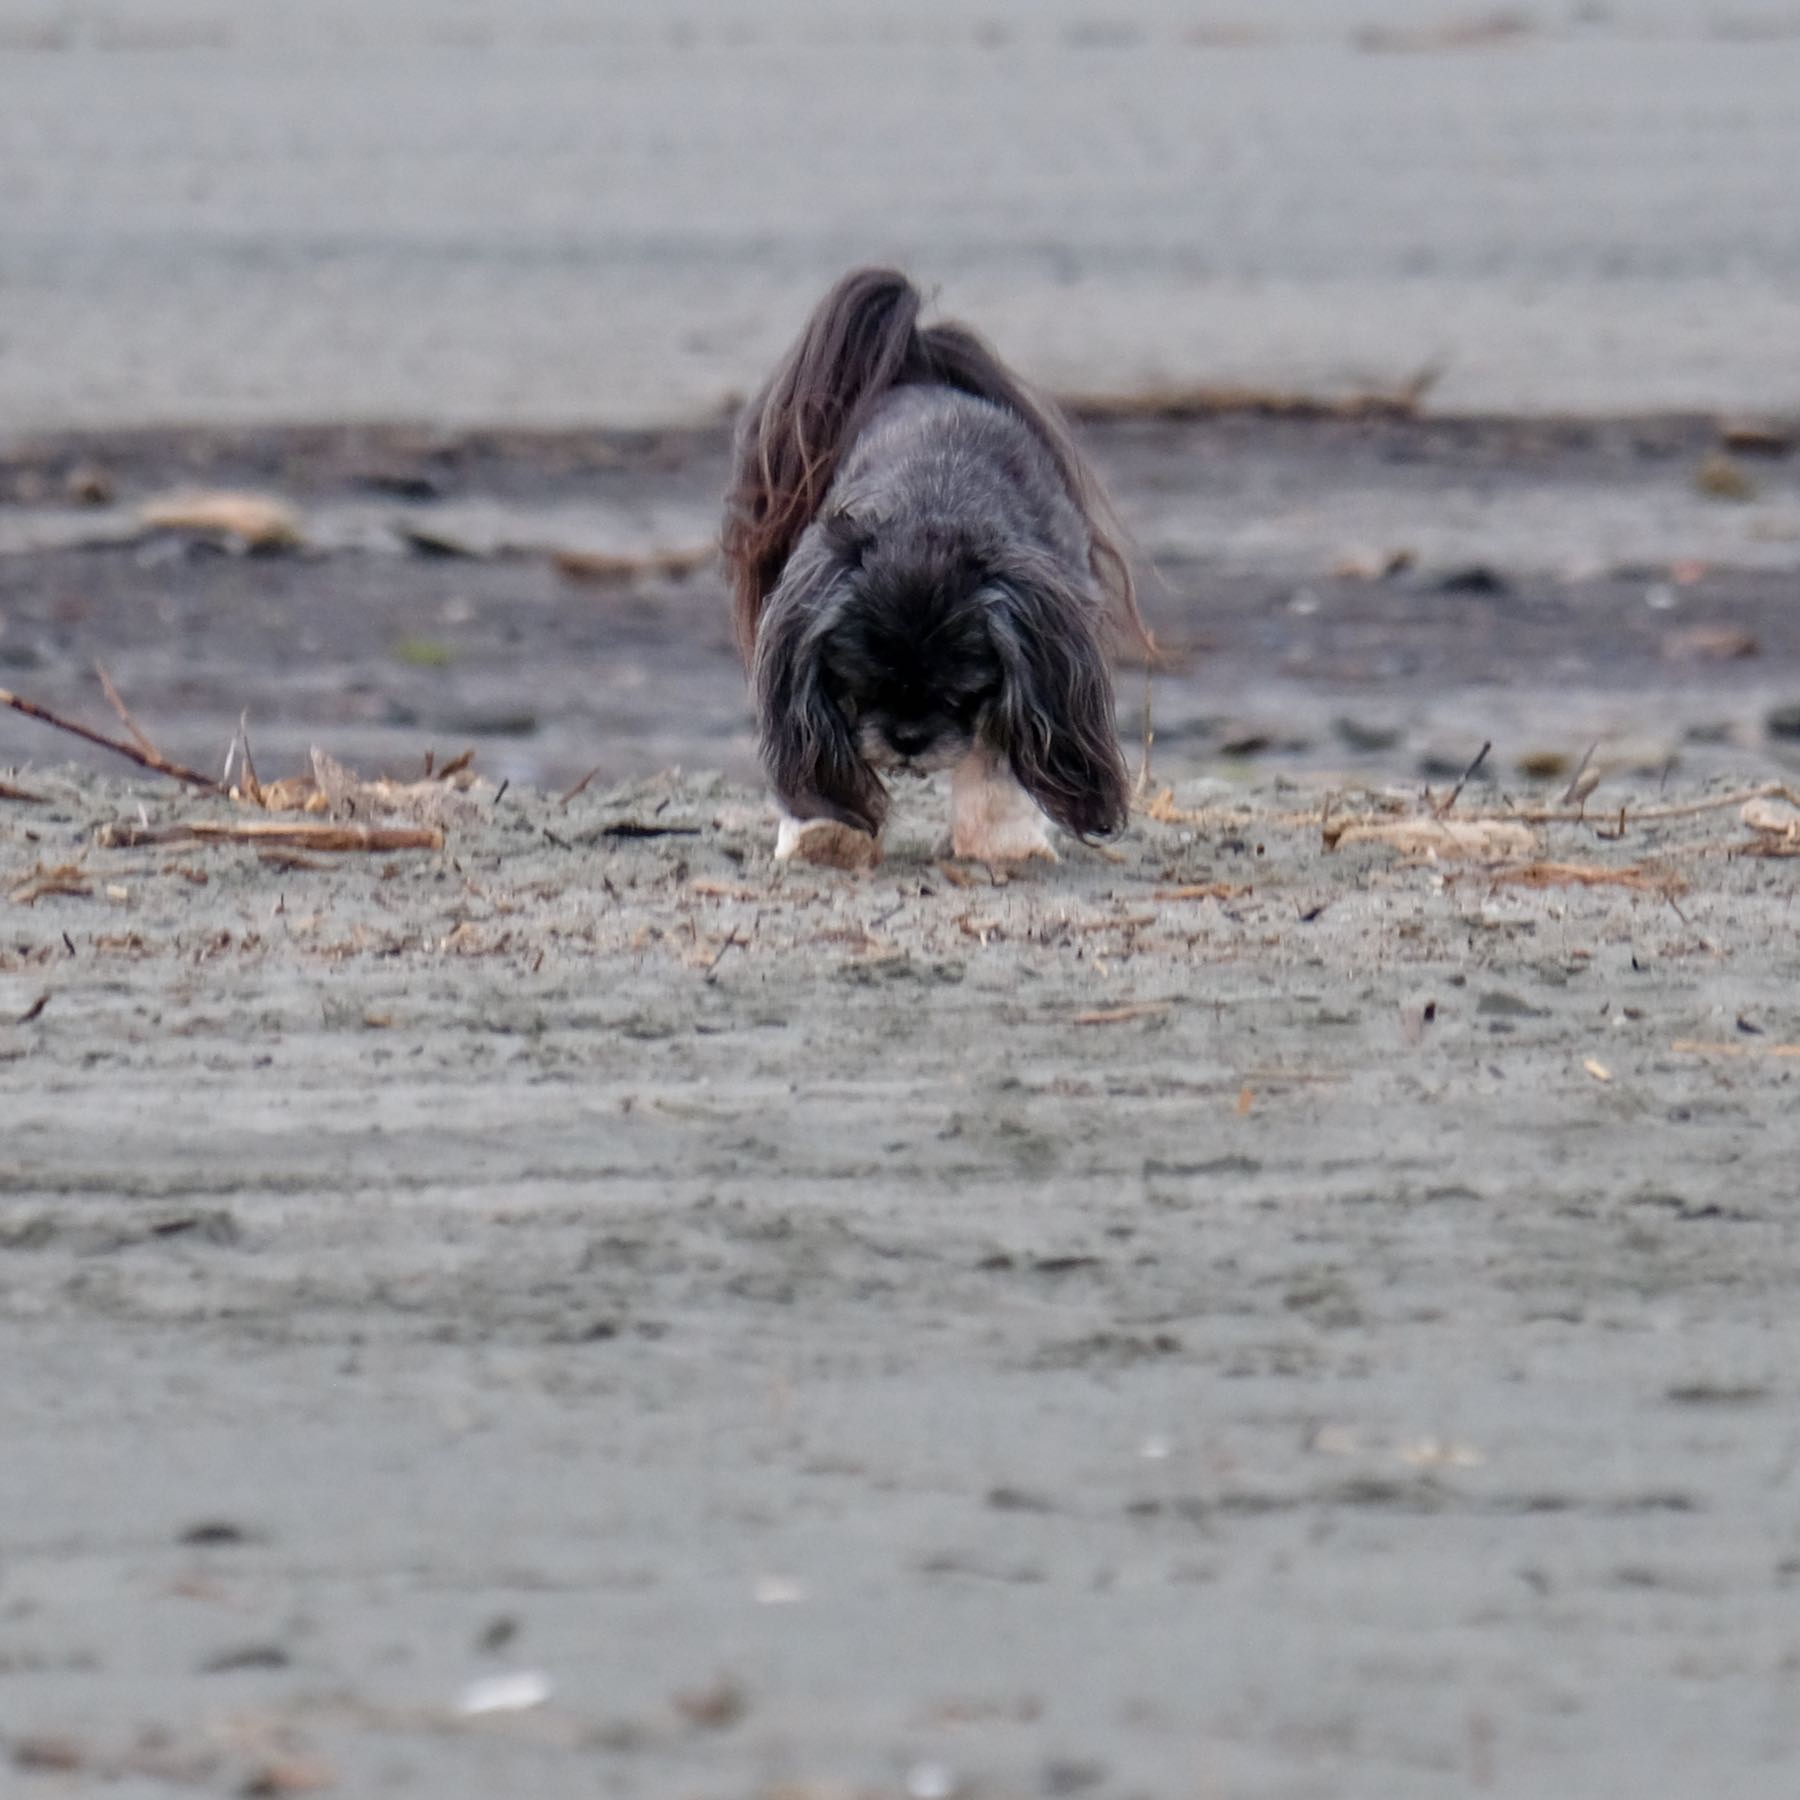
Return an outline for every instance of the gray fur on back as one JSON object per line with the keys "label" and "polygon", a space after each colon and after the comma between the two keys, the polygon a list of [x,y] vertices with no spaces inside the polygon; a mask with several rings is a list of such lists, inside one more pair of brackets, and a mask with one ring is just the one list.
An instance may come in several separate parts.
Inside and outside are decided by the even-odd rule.
{"label": "gray fur on back", "polygon": [[824,512],[845,512],[874,532],[889,555],[903,554],[908,542],[956,536],[980,556],[1020,543],[1048,553],[1066,566],[1072,586],[1099,606],[1103,603],[1088,572],[1089,536],[1048,448],[1016,414],[995,403],[944,386],[906,385],[885,393],[855,439],[829,491]]}

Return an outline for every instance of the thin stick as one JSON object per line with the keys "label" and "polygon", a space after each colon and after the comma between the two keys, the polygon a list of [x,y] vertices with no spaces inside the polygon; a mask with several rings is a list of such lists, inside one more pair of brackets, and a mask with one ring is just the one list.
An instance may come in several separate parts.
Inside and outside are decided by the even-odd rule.
{"label": "thin stick", "polygon": [[1643,892],[1666,894],[1685,885],[1681,877],[1672,873],[1661,874],[1641,867],[1613,867],[1553,862],[1533,862],[1494,871],[1492,877],[1495,884],[1541,888],[1553,886],[1615,886]]}
{"label": "thin stick", "polygon": [[48,799],[0,779],[0,800],[8,800],[26,804],[48,805]]}
{"label": "thin stick", "polygon": [[1167,1001],[1157,1001],[1122,1005],[1111,1008],[1082,1012],[1074,1015],[1071,1022],[1078,1026],[1089,1026],[1123,1022],[1157,1016],[1168,1011],[1172,1003]]}
{"label": "thin stick", "polygon": [[1563,804],[1574,803],[1581,804],[1597,785],[1600,778],[1597,774],[1583,786],[1583,782],[1598,746],[1597,740],[1589,745],[1561,798]]}
{"label": "thin stick", "polygon": [[152,754],[55,713],[35,702],[0,687],[0,703],[13,710],[122,756],[144,768],[210,792],[218,792],[218,785],[212,778],[166,759],[158,753]]}
{"label": "thin stick", "polygon": [[[1783,798],[1800,805],[1800,796],[1784,782],[1772,781],[1755,788],[1714,796],[1698,801],[1642,808],[1626,814],[1630,823],[1637,824],[1690,816],[1744,804],[1761,798]],[[1589,818],[1584,809],[1524,809],[1481,816],[1483,821],[1541,824],[1556,823],[1588,823]]]}
{"label": "thin stick", "polygon": [[585,774],[571,787],[560,796],[559,805],[565,808],[584,791],[600,772],[602,765],[596,765]]}
{"label": "thin stick", "polygon": [[244,771],[248,794],[256,804],[263,804],[263,791],[254,762],[248,735],[248,715],[246,707],[241,713],[238,739],[242,746]]}
{"label": "thin stick", "polygon": [[1151,659],[1146,657],[1144,668],[1144,680],[1142,722],[1142,758],[1136,788],[1136,796],[1140,801],[1149,791],[1151,779],[1152,753],[1155,737],[1153,715],[1153,672]]}
{"label": "thin stick", "polygon": [[162,760],[162,752],[140,725],[125,703],[104,666],[96,662],[93,666],[107,699],[136,742],[153,759]]}
{"label": "thin stick", "polygon": [[1452,809],[1467,783],[1481,767],[1492,749],[1492,742],[1486,741],[1445,798],[1434,810],[1437,817],[1444,818]]}
{"label": "thin stick", "polygon": [[441,849],[446,839],[442,828],[382,826],[332,822],[238,821],[197,820],[166,827],[145,827],[127,823],[103,827],[96,840],[108,848],[188,842],[220,842],[286,846],[321,851],[389,851],[411,849]]}
{"label": "thin stick", "polygon": [[748,940],[742,936],[734,926],[716,953],[705,966],[704,978],[708,983],[712,982],[719,966],[728,952],[735,947],[747,944]]}

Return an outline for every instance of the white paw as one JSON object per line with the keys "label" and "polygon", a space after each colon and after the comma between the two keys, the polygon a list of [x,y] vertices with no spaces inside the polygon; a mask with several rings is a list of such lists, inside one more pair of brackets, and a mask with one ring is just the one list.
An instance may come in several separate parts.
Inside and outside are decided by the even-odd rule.
{"label": "white paw", "polygon": [[830,819],[800,820],[785,816],[780,819],[774,855],[777,861],[799,861],[816,866],[849,870],[873,869],[882,861],[882,852],[879,840],[867,833]]}

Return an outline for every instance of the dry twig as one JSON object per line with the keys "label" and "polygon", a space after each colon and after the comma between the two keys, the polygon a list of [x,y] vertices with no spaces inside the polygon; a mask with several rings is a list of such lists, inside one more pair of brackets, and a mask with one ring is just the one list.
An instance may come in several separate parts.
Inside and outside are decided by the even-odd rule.
{"label": "dry twig", "polygon": [[1685,891],[1687,884],[1683,878],[1670,872],[1658,872],[1639,866],[1616,868],[1599,865],[1541,861],[1494,871],[1491,879],[1498,885],[1516,885],[1539,889],[1555,886],[1615,886],[1632,890],[1666,895]]}
{"label": "dry twig", "polygon": [[600,772],[602,765],[595,765],[559,797],[559,807],[564,808],[583,793]]}
{"label": "dry twig", "polygon": [[281,820],[223,821],[196,820],[165,827],[144,827],[127,822],[103,827],[96,840],[106,847],[133,847],[141,845],[218,842],[290,847],[321,852],[380,852],[413,849],[442,849],[445,839],[443,828],[436,826],[388,826],[322,821],[285,821]]}
{"label": "dry twig", "polygon": [[1168,1011],[1172,1003],[1165,1001],[1126,1004],[1116,1007],[1083,1012],[1073,1016],[1072,1023],[1082,1026],[1091,1026],[1123,1022],[1156,1016]]}
{"label": "dry twig", "polygon": [[14,904],[32,905],[42,898],[52,896],[87,897],[93,893],[93,885],[86,872],[78,864],[47,865],[41,861],[9,891],[7,898]]}
{"label": "dry twig", "polygon": [[[1701,800],[1624,810],[1623,816],[1628,824],[1642,824],[1693,816],[1766,798],[1779,797],[1800,805],[1800,794],[1783,782],[1771,781],[1755,788],[1711,796]],[[1591,817],[1585,810],[1560,807],[1545,809],[1517,809],[1475,816],[1500,822],[1515,822],[1524,824],[1591,823]]]}
{"label": "dry twig", "polygon": [[112,737],[62,716],[35,702],[0,687],[0,703],[13,710],[125,757],[139,766],[210,792],[218,792],[218,785],[212,778],[167,759],[151,746],[148,750]]}
{"label": "dry twig", "polygon": [[1492,749],[1492,742],[1488,739],[1482,746],[1448,794],[1434,809],[1436,817],[1443,818],[1451,811],[1467,783],[1479,770]]}
{"label": "dry twig", "polygon": [[138,745],[152,760],[165,760],[159,748],[142,728],[127,706],[104,666],[96,662],[93,666],[107,699]]}
{"label": "dry twig", "polygon": [[1246,896],[1251,892],[1250,888],[1221,882],[1186,885],[1155,890],[1152,898],[1158,901],[1182,901],[1210,899],[1224,901]]}

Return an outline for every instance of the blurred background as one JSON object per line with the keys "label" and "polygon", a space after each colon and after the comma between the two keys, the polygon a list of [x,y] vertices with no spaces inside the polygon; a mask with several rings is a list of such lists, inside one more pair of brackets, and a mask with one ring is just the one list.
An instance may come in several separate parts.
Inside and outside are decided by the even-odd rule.
{"label": "blurred background", "polygon": [[1791,0],[1551,0],[1510,9],[1436,0],[620,0],[0,0],[0,414],[11,426],[361,418],[626,424],[694,418],[754,381],[827,281],[857,259],[901,260],[1053,387],[1120,391],[1197,380],[1322,391],[1398,384],[1429,365],[1442,408],[1609,411],[1800,404],[1800,7]]}
{"label": "blurred background", "polygon": [[[1595,744],[1638,771],[1790,759],[1800,734],[1793,597],[1800,519],[1792,421],[1800,406],[1800,0],[1564,0],[1502,9],[1445,0],[863,0],[504,0],[0,0],[0,678],[58,704],[93,698],[92,661],[106,655],[140,708],[200,753],[247,708],[283,758],[323,733],[346,755],[392,762],[430,739],[481,738],[484,766],[520,780],[635,773],[672,761],[755,773],[709,545],[724,473],[723,421],[846,265],[898,261],[1032,377],[1073,401],[1144,554],[1166,643],[1157,732],[1170,773],[1273,757],[1300,771],[1433,775],[1497,738],[1496,769],[1556,774]],[[257,491],[281,510],[265,535],[182,524],[167,502],[193,488]],[[42,753],[36,728],[4,720],[0,756]]]}

